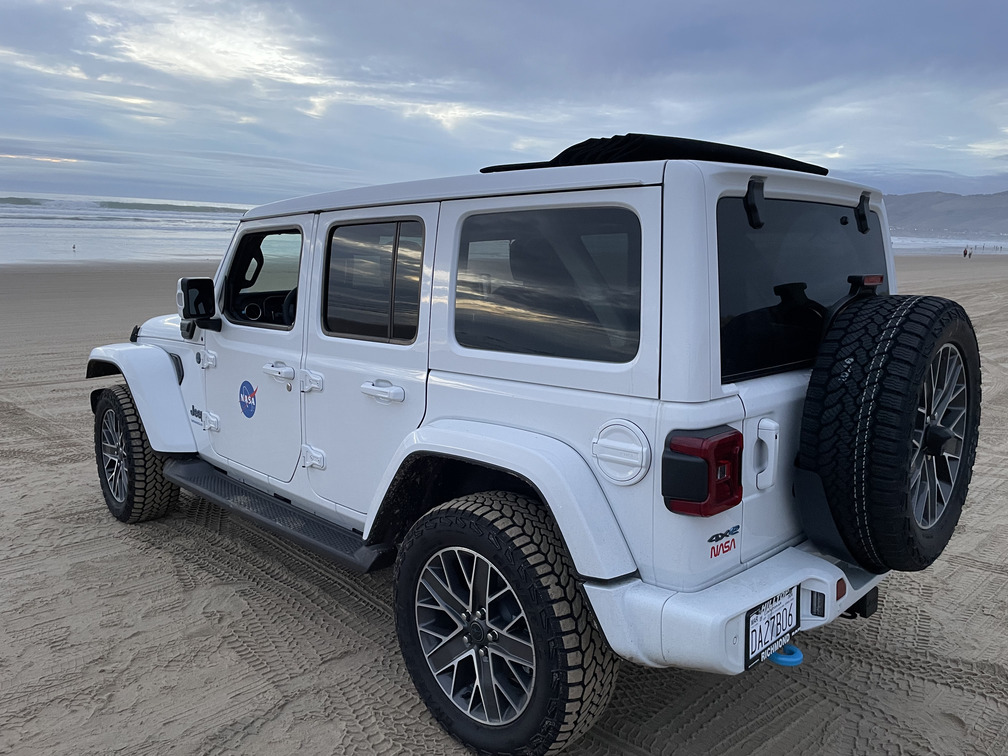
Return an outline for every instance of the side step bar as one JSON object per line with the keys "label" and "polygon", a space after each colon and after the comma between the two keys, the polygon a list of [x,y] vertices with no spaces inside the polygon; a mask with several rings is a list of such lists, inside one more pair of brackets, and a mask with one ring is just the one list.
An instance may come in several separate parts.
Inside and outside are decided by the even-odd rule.
{"label": "side step bar", "polygon": [[395,558],[395,548],[387,544],[367,545],[360,534],[329,522],[276,497],[270,496],[248,485],[233,479],[204,461],[196,459],[166,459],[163,466],[163,474],[168,480],[266,528],[316,553],[357,571],[367,572],[389,566]]}

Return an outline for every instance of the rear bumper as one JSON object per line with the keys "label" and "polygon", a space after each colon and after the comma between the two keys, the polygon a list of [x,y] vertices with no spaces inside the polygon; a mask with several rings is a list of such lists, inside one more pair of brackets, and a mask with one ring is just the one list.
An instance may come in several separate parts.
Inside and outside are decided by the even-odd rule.
{"label": "rear bumper", "polygon": [[[800,632],[828,624],[880,582],[885,575],[875,575],[848,564],[835,562],[815,552],[810,544],[805,543],[795,547],[790,547],[772,557],[706,589],[690,593],[670,591],[647,584],[636,578],[609,584],[585,584],[586,592],[609,643],[619,655],[642,665],[658,667],[674,666],[728,674],[738,674],[745,670],[745,615],[748,610],[796,585],[800,585]],[[812,590],[826,596],[824,617],[813,616],[810,611]],[[846,595],[836,601],[837,583],[841,578],[846,582]]]}

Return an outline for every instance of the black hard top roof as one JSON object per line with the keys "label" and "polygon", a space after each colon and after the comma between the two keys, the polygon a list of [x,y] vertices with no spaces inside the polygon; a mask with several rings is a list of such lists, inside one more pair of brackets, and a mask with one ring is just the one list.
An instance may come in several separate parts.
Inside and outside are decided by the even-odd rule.
{"label": "black hard top roof", "polygon": [[480,173],[485,173],[565,166],[663,160],[694,160],[758,166],[790,170],[825,176],[829,173],[826,168],[770,153],[718,143],[675,137],[631,133],[607,138],[593,138],[574,145],[566,149],[549,161],[498,165],[482,168]]}

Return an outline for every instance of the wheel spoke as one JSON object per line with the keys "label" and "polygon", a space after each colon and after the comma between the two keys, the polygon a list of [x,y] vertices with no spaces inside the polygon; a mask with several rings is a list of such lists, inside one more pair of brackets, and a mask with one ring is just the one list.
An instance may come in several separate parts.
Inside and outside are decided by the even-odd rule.
{"label": "wheel spoke", "polygon": [[911,485],[913,485],[913,481],[917,479],[923,466],[926,452],[921,441],[914,439],[911,459],[910,463],[911,477]]}
{"label": "wheel spoke", "polygon": [[921,455],[919,463],[912,467],[909,486],[912,492],[916,492],[920,487],[924,471],[925,458]]}
{"label": "wheel spoke", "polygon": [[933,411],[934,403],[936,379],[935,374],[935,366],[933,362],[929,369],[927,377],[924,386],[924,406],[926,413],[930,416]]}
{"label": "wheel spoke", "polygon": [[436,601],[437,605],[449,613],[457,620],[467,608],[466,604],[462,601],[442,579],[431,570],[425,570],[421,580],[422,586],[426,588],[432,598]]}
{"label": "wheel spoke", "polygon": [[494,648],[494,652],[498,654],[503,658],[531,668],[534,664],[534,650],[530,642],[503,632],[499,636]]}
{"label": "wheel spoke", "polygon": [[462,658],[471,653],[471,649],[467,647],[462,639],[462,633],[461,630],[447,639],[426,656],[431,669],[436,675],[453,665],[457,664]]}
{"label": "wheel spoke", "polygon": [[[910,498],[911,505],[914,518],[919,523],[923,523],[925,510],[928,501],[927,490],[927,480],[925,475],[919,473],[916,483],[911,487]],[[919,472],[923,473],[923,469]]]}
{"label": "wheel spoke", "polygon": [[937,518],[938,506],[938,486],[936,466],[934,458],[929,458],[926,463],[925,467],[927,476],[927,506],[925,510],[925,519],[922,524],[926,527],[933,525]]}
{"label": "wheel spoke", "polygon": [[477,557],[474,567],[471,587],[470,604],[474,608],[486,606],[487,600],[489,593],[489,584],[491,567],[489,563],[481,557]]}
{"label": "wheel spoke", "polygon": [[957,360],[951,363],[946,375],[947,382],[942,385],[935,400],[934,417],[939,420],[943,418],[953,400],[965,394],[965,384],[958,382],[962,375],[962,367]]}
{"label": "wheel spoke", "polygon": [[489,655],[478,656],[476,666],[478,685],[482,704],[487,722],[496,723],[501,721],[501,711],[497,696],[497,687],[493,669]]}
{"label": "wheel spoke", "polygon": [[945,455],[935,459],[936,471],[936,477],[940,502],[943,508],[948,503],[951,497],[955,476],[953,469],[953,460]]}
{"label": "wheel spoke", "polygon": [[518,683],[517,687],[513,685],[502,685],[498,688],[499,692],[504,698],[509,706],[513,709],[518,709],[521,703],[522,698],[530,693],[530,689],[525,687],[523,680],[524,675],[518,673],[514,665],[504,659],[508,676]]}

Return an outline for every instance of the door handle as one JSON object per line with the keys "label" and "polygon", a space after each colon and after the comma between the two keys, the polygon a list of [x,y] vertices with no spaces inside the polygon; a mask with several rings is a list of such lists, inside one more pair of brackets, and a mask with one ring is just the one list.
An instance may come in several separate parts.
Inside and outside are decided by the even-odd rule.
{"label": "door handle", "polygon": [[778,458],[780,425],[775,421],[769,418],[761,418],[758,424],[758,439],[766,448],[766,465],[756,476],[756,487],[760,490],[770,489],[774,484]]}
{"label": "door handle", "polygon": [[403,402],[405,398],[405,392],[402,387],[393,385],[387,381],[381,380],[373,382],[369,381],[362,384],[360,388],[362,393],[376,399],[382,403]]}
{"label": "door handle", "polygon": [[280,362],[265,364],[262,369],[264,373],[278,380],[284,381],[293,380],[295,376],[295,369]]}

